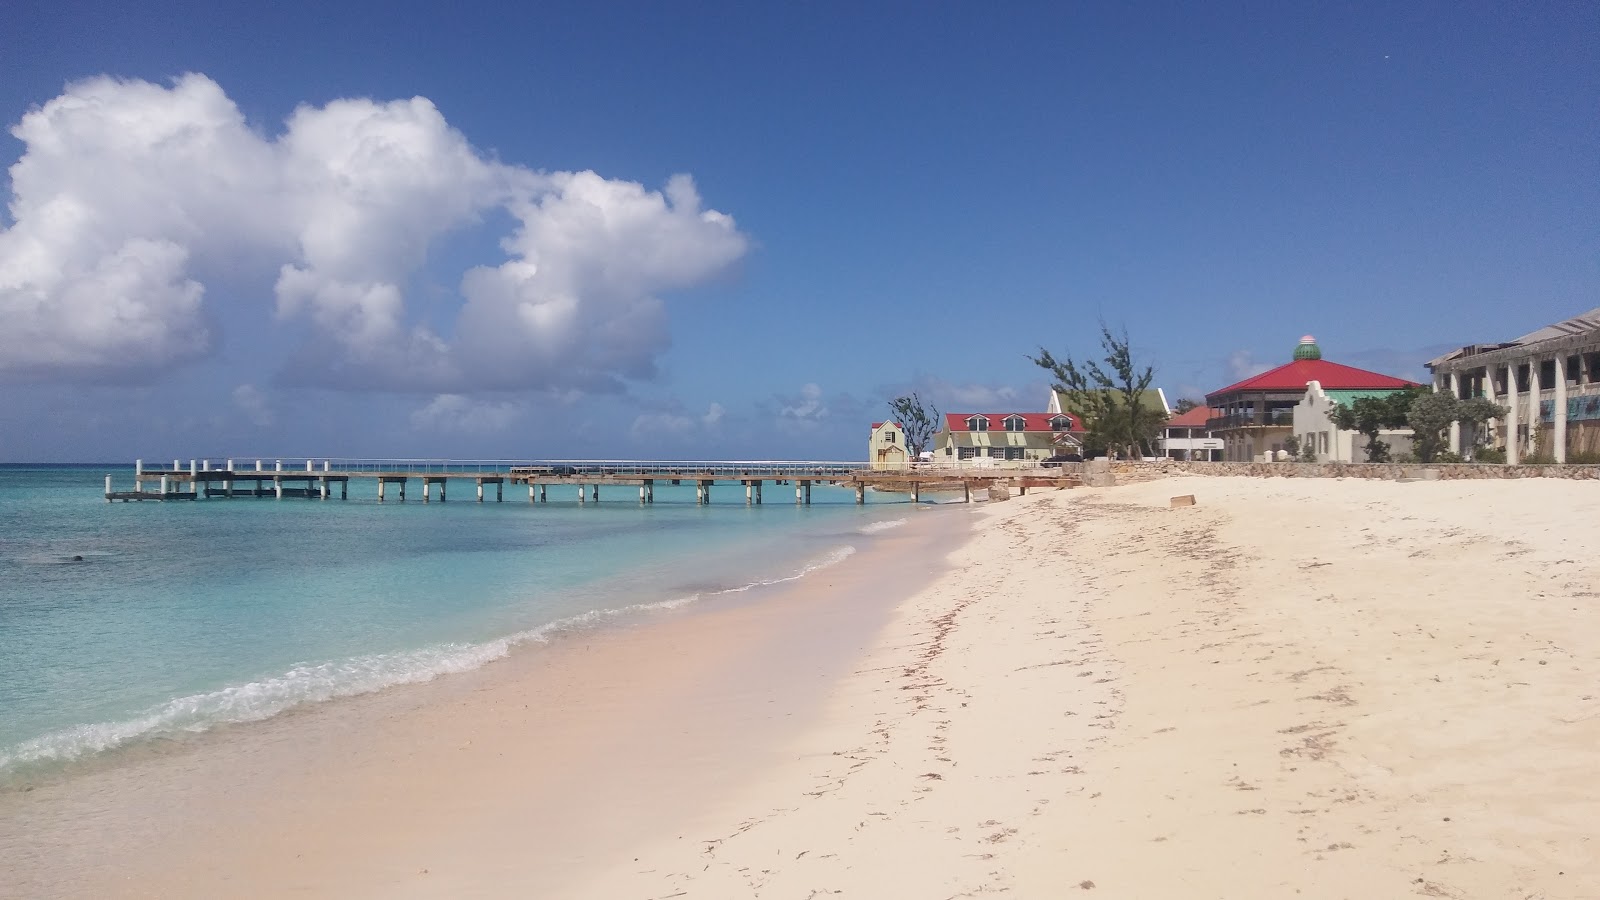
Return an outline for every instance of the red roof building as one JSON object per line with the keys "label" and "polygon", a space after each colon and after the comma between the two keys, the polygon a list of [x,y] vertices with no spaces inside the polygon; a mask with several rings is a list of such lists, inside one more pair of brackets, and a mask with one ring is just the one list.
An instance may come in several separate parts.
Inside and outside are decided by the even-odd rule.
{"label": "red roof building", "polygon": [[1221,416],[1221,410],[1198,406],[1185,412],[1172,415],[1163,426],[1162,450],[1168,458],[1184,460],[1217,461],[1222,459],[1223,442],[1215,436],[1210,426],[1210,421]]}
{"label": "red roof building", "polygon": [[1014,465],[1035,464],[1059,453],[1076,451],[1081,445],[1083,426],[1078,416],[1069,413],[1000,412],[996,413],[946,413],[941,431],[934,440],[934,459],[939,462],[961,465],[995,465],[997,461],[1009,461]]}
{"label": "red roof building", "polygon": [[1309,384],[1315,380],[1325,392],[1353,391],[1380,395],[1415,387],[1415,383],[1404,379],[1323,360],[1314,339],[1308,335],[1301,339],[1292,361],[1208,394],[1205,399],[1212,410],[1208,425],[1224,445],[1223,458],[1232,461],[1247,461],[1284,449],[1284,441],[1294,432],[1294,409],[1305,396]]}

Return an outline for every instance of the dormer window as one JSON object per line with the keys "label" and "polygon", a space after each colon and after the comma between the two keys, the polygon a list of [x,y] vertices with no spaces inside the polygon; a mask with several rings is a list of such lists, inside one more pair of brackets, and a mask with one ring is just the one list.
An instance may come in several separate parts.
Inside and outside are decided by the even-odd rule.
{"label": "dormer window", "polygon": [[1025,420],[1022,416],[1014,414],[1006,417],[1003,421],[1005,430],[1009,432],[1020,432],[1026,430],[1026,424]]}
{"label": "dormer window", "polygon": [[974,432],[985,432],[989,430],[989,421],[987,417],[979,415],[970,417],[966,420],[967,430]]}
{"label": "dormer window", "polygon": [[1068,431],[1072,430],[1072,420],[1067,415],[1055,415],[1050,420],[1050,429],[1053,431]]}

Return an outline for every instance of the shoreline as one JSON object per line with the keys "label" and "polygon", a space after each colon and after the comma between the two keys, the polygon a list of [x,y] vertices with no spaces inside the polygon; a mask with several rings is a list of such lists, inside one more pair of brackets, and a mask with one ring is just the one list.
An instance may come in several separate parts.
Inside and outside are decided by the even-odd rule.
{"label": "shoreline", "polygon": [[[754,774],[764,735],[790,725],[880,626],[896,598],[886,572],[875,565],[909,544],[950,543],[965,529],[966,516],[951,509],[908,508],[905,526],[872,529],[869,548],[800,577],[741,588],[687,605],[513,649],[509,655],[468,672],[294,708],[263,721],[227,725],[176,741],[152,741],[0,798],[0,856],[19,861],[20,884],[39,896],[214,896],[217,892],[270,894],[308,889],[341,896],[388,892],[415,869],[385,860],[414,852],[427,857],[426,840],[458,804],[443,783],[453,779],[460,794],[494,799],[500,782],[517,779],[530,804],[583,808],[558,782],[576,772],[599,782],[602,758],[645,777],[649,766],[616,747],[666,741],[683,758],[722,752],[722,764]],[[527,764],[548,768],[548,777],[502,767],[496,777],[453,770],[491,745],[496,759],[527,746]],[[552,848],[586,833],[592,839],[619,840],[614,824],[582,830],[571,824],[544,837]],[[702,737],[675,730],[668,711],[698,704]],[[719,674],[741,675],[742,694],[703,704]],[[785,713],[776,720],[755,706],[760,689],[781,700]],[[415,817],[408,826],[391,821],[397,803]],[[369,865],[350,864],[357,847]],[[720,736],[728,751],[706,745]],[[787,671],[794,684],[772,682]],[[546,884],[561,873],[539,871]]]}
{"label": "shoreline", "polygon": [[[117,812],[154,834],[135,847],[105,816],[87,818],[36,874],[104,858],[72,885],[30,892],[48,896],[539,896],[583,898],[1063,896],[1245,898],[1313,897],[1586,898],[1600,894],[1600,856],[1590,844],[1600,800],[1589,787],[1600,760],[1600,631],[1591,614],[1600,578],[1600,485],[1553,481],[1403,482],[1181,477],[1103,489],[1043,492],[939,515],[920,512],[884,544],[755,603],[679,615],[428,685],[318,714],[322,729],[286,723],[250,744],[262,753],[219,754],[124,785],[140,803]],[[1193,493],[1197,506],[1169,509],[1169,497]]]}

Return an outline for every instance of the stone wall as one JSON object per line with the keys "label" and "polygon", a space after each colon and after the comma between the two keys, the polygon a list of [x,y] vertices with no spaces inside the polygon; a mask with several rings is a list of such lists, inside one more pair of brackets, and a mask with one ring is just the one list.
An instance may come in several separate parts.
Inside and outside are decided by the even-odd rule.
{"label": "stone wall", "polygon": [[1532,478],[1600,479],[1600,465],[1509,465],[1481,463],[1401,464],[1274,462],[1270,463],[1161,460],[1152,462],[1119,461],[1112,463],[1112,470],[1116,475],[1134,478],[1177,473],[1222,476],[1397,479],[1408,478],[1451,480],[1459,479]]}

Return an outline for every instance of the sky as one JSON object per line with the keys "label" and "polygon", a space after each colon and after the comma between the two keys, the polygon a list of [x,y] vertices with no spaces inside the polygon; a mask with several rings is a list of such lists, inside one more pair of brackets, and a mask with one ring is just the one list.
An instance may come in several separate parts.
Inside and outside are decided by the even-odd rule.
{"label": "sky", "polygon": [[1421,380],[1425,360],[1465,343],[1505,340],[1600,305],[1600,4],[1586,2],[1281,4],[903,3],[72,4],[0,3],[0,194],[0,463],[273,456],[552,459],[859,459],[890,398],[913,391],[945,412],[1043,411],[1050,385],[1029,354],[1096,355],[1100,322],[1125,331],[1169,398],[1197,397],[1281,362],[1311,333],[1327,359]]}

